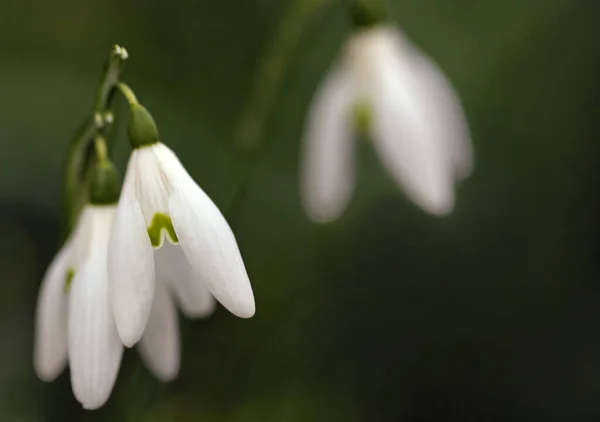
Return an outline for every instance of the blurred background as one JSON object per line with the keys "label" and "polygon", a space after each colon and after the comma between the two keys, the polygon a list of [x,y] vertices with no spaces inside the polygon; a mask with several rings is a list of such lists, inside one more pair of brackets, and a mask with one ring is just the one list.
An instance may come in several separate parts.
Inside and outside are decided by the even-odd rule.
{"label": "blurred background", "polygon": [[[600,421],[600,201],[600,117],[600,3],[590,0],[397,0],[390,2],[392,15],[414,41],[440,64],[460,94],[471,126],[476,157],[475,174],[459,187],[456,212],[444,219],[429,217],[406,199],[383,170],[368,143],[361,142],[359,185],[350,207],[338,222],[324,226],[311,225],[303,214],[298,195],[298,153],[302,127],[311,96],[351,29],[344,1],[291,0],[64,1],[24,0],[0,2],[0,421],[8,421],[420,421]],[[163,138],[225,214],[236,235],[254,288],[258,313],[250,320],[239,320],[221,308],[208,320],[191,322],[181,317],[183,344],[181,374],[175,382],[163,386],[143,367],[135,350],[128,350],[110,401],[97,412],[82,411],[71,392],[67,370],[52,384],[37,380],[32,367],[34,307],[42,274],[60,244],[62,164],[70,136],[91,110],[103,62],[115,42],[125,46],[131,54],[123,77],[156,118]],[[129,146],[122,132],[116,147],[116,160],[123,170]],[[261,142],[249,152],[238,145],[253,136]]]}

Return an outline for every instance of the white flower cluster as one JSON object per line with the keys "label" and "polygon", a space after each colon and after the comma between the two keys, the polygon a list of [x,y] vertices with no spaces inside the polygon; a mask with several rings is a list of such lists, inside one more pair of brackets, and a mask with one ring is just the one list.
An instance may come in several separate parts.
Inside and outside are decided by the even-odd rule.
{"label": "white flower cluster", "polygon": [[106,402],[116,381],[124,346],[131,347],[137,344],[142,357],[152,372],[163,381],[171,380],[178,374],[180,361],[178,320],[175,304],[190,318],[208,316],[215,307],[215,298],[234,314],[242,318],[251,318],[255,312],[253,292],[234,235],[221,212],[189,175],[173,152],[164,144],[156,142],[133,149],[118,204],[88,204],[82,211],[75,229],[51,263],[43,279],[37,305],[34,367],[40,379],[51,380],[60,374],[68,362],[74,395],[86,410],[98,408]]}

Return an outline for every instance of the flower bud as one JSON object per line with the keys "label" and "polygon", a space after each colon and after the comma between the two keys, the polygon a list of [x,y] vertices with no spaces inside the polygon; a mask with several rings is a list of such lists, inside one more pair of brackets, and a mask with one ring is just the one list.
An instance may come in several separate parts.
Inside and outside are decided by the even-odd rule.
{"label": "flower bud", "polygon": [[146,108],[141,105],[136,103],[131,105],[131,115],[128,128],[129,137],[132,148],[136,149],[156,144],[160,140],[157,126],[153,118]]}
{"label": "flower bud", "polygon": [[351,18],[353,23],[356,28],[362,28],[371,27],[381,23],[386,20],[386,13],[385,0],[354,0],[350,7]]}
{"label": "flower bud", "polygon": [[120,190],[120,182],[118,170],[112,162],[104,161],[97,164],[94,169],[92,179],[90,191],[90,202],[94,205],[108,205],[117,203],[119,198]]}

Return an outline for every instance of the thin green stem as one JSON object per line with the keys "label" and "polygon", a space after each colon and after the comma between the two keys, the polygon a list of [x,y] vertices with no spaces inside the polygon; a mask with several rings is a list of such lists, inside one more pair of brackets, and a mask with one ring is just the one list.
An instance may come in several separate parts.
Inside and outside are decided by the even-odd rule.
{"label": "thin green stem", "polygon": [[64,178],[64,197],[65,217],[64,230],[65,238],[70,233],[76,222],[80,211],[87,197],[88,184],[87,180],[89,169],[94,162],[97,152],[97,145],[90,145],[98,134],[104,134],[104,156],[108,157],[108,143],[114,134],[112,122],[116,111],[117,103],[115,99],[116,88],[128,54],[125,48],[115,45],[111,51],[103,69],[100,79],[93,112],[80,126],[69,143],[69,150],[66,158]]}
{"label": "thin green stem", "polygon": [[138,100],[133,91],[126,83],[122,82],[120,82],[117,86],[129,103],[130,105],[134,105],[139,104]]}
{"label": "thin green stem", "polygon": [[107,145],[106,141],[104,137],[98,134],[94,137],[94,143],[96,156],[99,162],[103,163],[108,161],[108,154]]}
{"label": "thin green stem", "polygon": [[107,108],[113,93],[113,89],[118,82],[128,56],[127,50],[121,46],[115,45],[112,49],[103,71],[98,89],[94,111],[101,112]]}
{"label": "thin green stem", "polygon": [[87,144],[88,140],[93,138],[96,128],[95,119],[91,117],[84,121],[76,132],[71,140],[65,163],[65,168],[63,186],[65,220],[63,229],[64,237],[68,235],[75,225],[79,211],[81,207],[81,201],[79,201],[82,186],[81,181],[84,176],[84,165],[86,161],[87,153],[87,149],[83,147]]}
{"label": "thin green stem", "polygon": [[278,27],[272,43],[260,64],[249,102],[244,110],[237,129],[237,139],[238,147],[244,150],[254,150],[260,145],[263,134],[263,125],[268,116],[294,51],[308,22],[322,6],[329,4],[332,0],[293,0],[292,3]]}

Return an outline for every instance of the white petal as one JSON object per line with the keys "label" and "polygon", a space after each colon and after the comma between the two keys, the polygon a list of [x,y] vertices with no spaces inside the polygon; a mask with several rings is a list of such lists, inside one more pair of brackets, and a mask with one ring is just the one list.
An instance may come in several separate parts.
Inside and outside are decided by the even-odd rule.
{"label": "white petal", "polygon": [[180,363],[180,350],[179,329],[177,316],[177,312],[164,284],[157,281],[154,301],[148,324],[139,344],[139,351],[147,366],[155,375],[160,380],[166,382],[175,378],[178,374]]}
{"label": "white petal", "polygon": [[473,153],[467,121],[458,96],[453,87],[444,74],[434,62],[412,45],[401,33],[397,32],[397,40],[400,48],[404,47],[411,56],[409,64],[413,65],[414,86],[421,102],[422,112],[427,116],[429,128],[446,148],[446,153],[452,164],[456,179],[463,179],[469,176],[473,167]]}
{"label": "white petal", "polygon": [[234,236],[226,220],[216,206],[197,184],[190,180],[181,179],[170,200],[169,206],[173,224],[181,246],[190,264],[212,294],[231,312],[240,318],[251,318],[255,312],[255,304],[252,289]]}
{"label": "white petal", "polygon": [[152,146],[153,153],[156,158],[159,168],[159,172],[166,182],[170,190],[175,185],[176,185],[180,179],[192,180],[175,153],[166,145],[160,142]]}
{"label": "white petal", "polygon": [[75,270],[86,260],[90,250],[92,233],[95,216],[95,207],[88,204],[82,209],[77,221],[76,225],[73,230],[70,241],[71,245],[71,252],[69,258],[69,268]]}
{"label": "white petal", "polygon": [[106,245],[95,246],[88,259],[76,273],[72,283],[70,294],[68,324],[69,363],[71,374],[71,381],[73,392],[77,400],[87,409],[95,409],[103,405],[107,400],[112,390],[116,380],[123,350],[114,321],[113,315],[110,305],[106,269]]}
{"label": "white petal", "polygon": [[429,109],[424,106],[423,93],[419,84],[415,84],[412,68],[401,60],[407,59],[394,50],[386,54],[380,54],[374,66],[375,71],[372,86],[371,98],[373,110],[372,127],[374,145],[385,167],[413,201],[431,214],[442,215],[450,212],[454,204],[454,179],[446,153],[447,149],[438,128],[432,127],[432,116],[428,115]]}
{"label": "white petal", "polygon": [[36,318],[34,352],[34,368],[39,378],[45,381],[50,381],[57,377],[65,367],[67,360],[67,298],[66,281],[69,263],[70,244],[66,243],[51,262],[44,276],[39,293],[36,310]]}
{"label": "white petal", "polygon": [[110,240],[108,266],[111,300],[117,327],[122,341],[127,347],[131,347],[138,342],[143,333],[150,314],[154,293],[154,264],[153,251],[142,212],[134,194],[135,174],[132,168],[134,163],[130,162],[117,210]]}
{"label": "white petal", "polygon": [[215,300],[202,281],[199,275],[195,274],[186,257],[180,245],[172,245],[167,242],[159,250],[155,250],[155,267],[157,284],[162,282],[167,284],[176,297],[181,308],[185,315],[191,318],[205,317],[212,314],[215,308]]}
{"label": "white petal", "polygon": [[313,221],[323,223],[334,220],[340,216],[350,200],[355,184],[355,167],[352,112],[353,95],[349,75],[342,66],[337,65],[318,88],[308,114],[302,146],[300,188],[302,204],[307,214]]}
{"label": "white petal", "polygon": [[[157,213],[168,215],[168,204],[170,193],[170,182],[163,170],[160,159],[162,153],[166,147],[161,143],[155,143],[157,144],[136,150],[132,154],[132,167],[134,172],[135,184],[135,196],[140,205],[147,227],[151,226],[154,218]],[[165,234],[163,229],[161,236],[160,246],[164,243]]]}

